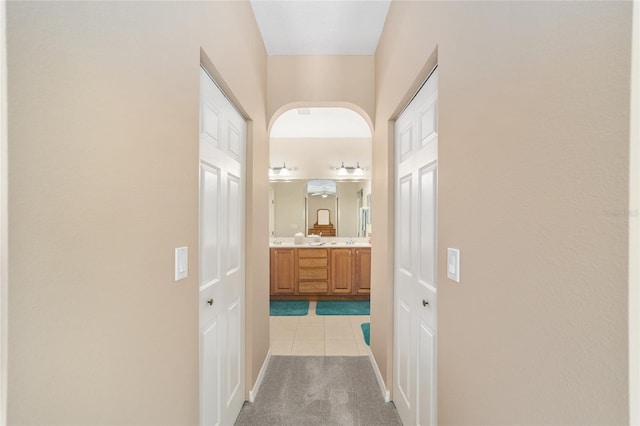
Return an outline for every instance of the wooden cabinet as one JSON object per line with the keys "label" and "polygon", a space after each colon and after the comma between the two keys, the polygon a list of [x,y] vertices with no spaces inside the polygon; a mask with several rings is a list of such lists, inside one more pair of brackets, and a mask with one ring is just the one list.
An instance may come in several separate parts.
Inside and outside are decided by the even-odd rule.
{"label": "wooden cabinet", "polygon": [[294,294],[296,289],[295,262],[295,249],[283,248],[279,248],[275,249],[271,249],[270,262],[270,280],[271,294]]}
{"label": "wooden cabinet", "polygon": [[272,296],[285,296],[285,298],[349,298],[368,299],[370,293],[371,271],[371,249],[367,247],[363,248],[308,248],[271,248],[271,262],[270,283]]}
{"label": "wooden cabinet", "polygon": [[328,249],[297,249],[298,271],[298,294],[328,294]]}
{"label": "wooden cabinet", "polygon": [[333,294],[351,294],[353,291],[353,250],[350,248],[338,248],[334,249],[331,249],[331,289]]}
{"label": "wooden cabinet", "polygon": [[371,276],[371,248],[357,248],[355,251],[355,281],[354,290],[355,294],[370,294]]}

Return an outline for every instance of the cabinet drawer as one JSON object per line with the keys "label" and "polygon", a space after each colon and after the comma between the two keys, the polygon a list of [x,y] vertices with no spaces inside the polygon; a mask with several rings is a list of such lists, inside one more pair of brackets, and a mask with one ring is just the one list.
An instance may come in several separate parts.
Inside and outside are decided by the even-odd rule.
{"label": "cabinet drawer", "polygon": [[328,289],[328,281],[310,281],[308,282],[300,282],[298,289],[299,293],[327,293]]}
{"label": "cabinet drawer", "polygon": [[324,280],[328,278],[328,273],[326,268],[322,269],[299,269],[299,274],[298,272],[299,279],[319,279]]}
{"label": "cabinet drawer", "polygon": [[303,259],[299,259],[299,266],[302,267],[327,267],[328,262],[327,258],[301,258]]}
{"label": "cabinet drawer", "polygon": [[328,257],[327,253],[327,249],[298,249],[298,256],[301,258],[326,258]]}

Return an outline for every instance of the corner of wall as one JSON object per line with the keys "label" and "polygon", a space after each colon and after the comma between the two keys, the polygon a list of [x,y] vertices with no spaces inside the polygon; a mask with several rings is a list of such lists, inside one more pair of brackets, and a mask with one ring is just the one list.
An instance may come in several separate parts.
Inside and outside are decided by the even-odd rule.
{"label": "corner of wall", "polygon": [[634,0],[633,5],[632,56],[631,84],[630,163],[629,246],[629,397],[630,405],[629,409],[630,425],[640,425],[640,404],[635,404],[631,401],[640,401],[640,124],[638,118],[640,114],[640,0]]}
{"label": "corner of wall", "polygon": [[8,250],[8,207],[7,203],[8,185],[7,158],[8,152],[7,145],[7,109],[6,82],[7,78],[6,51],[6,0],[1,0],[0,5],[0,124],[0,253],[0,425],[7,425],[7,361],[8,329],[7,325],[8,291]]}

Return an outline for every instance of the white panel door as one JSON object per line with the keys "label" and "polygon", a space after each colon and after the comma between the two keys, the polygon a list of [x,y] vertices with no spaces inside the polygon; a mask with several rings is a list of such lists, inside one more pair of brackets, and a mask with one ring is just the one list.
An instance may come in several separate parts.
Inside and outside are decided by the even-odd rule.
{"label": "white panel door", "polygon": [[246,123],[205,71],[201,68],[200,79],[201,96],[200,107],[200,175],[199,261],[200,371],[200,424],[205,425],[230,425],[234,423],[244,401],[244,260],[245,198],[244,171],[246,136]]}
{"label": "white panel door", "polygon": [[395,134],[396,146],[396,175],[395,179],[396,199],[395,211],[396,221],[394,284],[394,369],[393,398],[404,425],[436,425],[436,340],[437,320],[436,252],[437,150],[437,71],[435,70],[396,122]]}

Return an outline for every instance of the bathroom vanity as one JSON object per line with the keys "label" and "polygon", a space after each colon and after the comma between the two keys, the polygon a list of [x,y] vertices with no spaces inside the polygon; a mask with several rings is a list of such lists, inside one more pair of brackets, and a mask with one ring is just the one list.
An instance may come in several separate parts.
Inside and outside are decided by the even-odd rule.
{"label": "bathroom vanity", "polygon": [[343,245],[314,247],[306,246],[271,246],[270,251],[270,293],[272,299],[339,300],[368,300],[370,292],[371,272],[371,246],[341,244]]}

